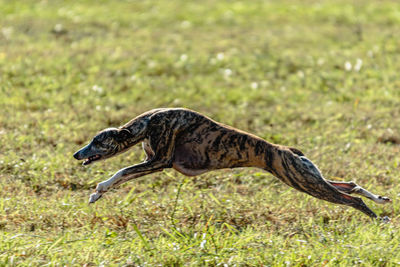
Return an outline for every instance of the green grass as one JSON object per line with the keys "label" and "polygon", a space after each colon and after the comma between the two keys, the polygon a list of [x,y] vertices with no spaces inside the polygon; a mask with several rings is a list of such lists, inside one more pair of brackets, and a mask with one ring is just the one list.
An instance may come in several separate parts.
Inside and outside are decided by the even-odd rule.
{"label": "green grass", "polygon": [[[16,1],[0,0],[0,266],[128,265],[249,266],[392,266],[400,263],[398,180],[400,141],[400,38],[398,34],[400,23],[400,4],[395,1],[296,1],[292,0],[278,1],[58,1]],[[381,206],[366,200],[367,204],[380,215],[392,217],[390,225],[373,221],[354,209],[323,202],[291,189],[270,175],[257,169],[221,170],[189,179],[171,169],[127,183],[109,193],[94,205],[87,205],[88,197],[98,182],[106,179],[119,169],[139,162],[144,156],[139,147],[121,156],[83,168],[71,155],[101,129],[122,124],[150,108],[179,106],[192,108],[222,122],[256,134],[272,142],[297,147],[316,163],[328,179],[353,180],[369,190],[393,198],[393,204]]]}

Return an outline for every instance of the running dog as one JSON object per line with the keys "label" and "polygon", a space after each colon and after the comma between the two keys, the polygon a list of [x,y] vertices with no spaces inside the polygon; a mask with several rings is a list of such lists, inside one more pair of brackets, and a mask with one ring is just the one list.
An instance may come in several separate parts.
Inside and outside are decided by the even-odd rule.
{"label": "running dog", "polygon": [[141,141],[146,155],[145,162],[124,168],[115,173],[112,177],[98,184],[96,188],[96,192],[90,195],[89,203],[94,203],[105,193],[111,189],[132,179],[171,168],[187,176],[195,176],[209,171],[226,168],[247,167],[256,167],[269,172],[291,187],[320,199],[353,207],[373,218],[377,218],[376,214],[368,208],[361,198],[351,196],[352,193],[358,194],[381,204],[391,202],[389,198],[376,195],[367,191],[353,182],[330,181],[325,179],[318,168],[298,149],[270,143],[254,135],[217,122],[197,112],[182,108],[160,108],[143,113],[126,124],[118,128],[108,128],[98,133],[90,143],[75,153],[74,158],[78,160],[84,160],[83,165],[86,165],[115,156],[126,151]]}

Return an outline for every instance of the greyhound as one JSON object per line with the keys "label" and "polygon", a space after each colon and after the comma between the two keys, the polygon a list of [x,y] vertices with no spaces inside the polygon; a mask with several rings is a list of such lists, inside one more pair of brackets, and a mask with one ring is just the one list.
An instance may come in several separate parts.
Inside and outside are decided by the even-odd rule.
{"label": "greyhound", "polygon": [[352,193],[363,196],[381,204],[392,202],[389,198],[376,195],[366,190],[353,182],[332,181],[324,179],[319,169],[298,149],[270,143],[261,138],[251,134],[217,122],[197,112],[182,108],[162,108],[150,110],[138,116],[119,128],[110,128],[103,130],[96,135],[91,142],[73,155],[76,160],[84,160],[83,166],[118,155],[140,142],[146,155],[146,159],[142,163],[121,169],[110,178],[98,184],[95,193],[90,195],[89,203],[94,203],[105,193],[111,189],[132,179],[171,168],[187,176],[195,176],[209,171],[226,168],[247,167],[254,167],[262,169],[272,174],[288,185],[311,196],[334,203],[347,205],[359,210],[372,218],[377,218],[376,214],[368,208],[361,198],[351,196]]}

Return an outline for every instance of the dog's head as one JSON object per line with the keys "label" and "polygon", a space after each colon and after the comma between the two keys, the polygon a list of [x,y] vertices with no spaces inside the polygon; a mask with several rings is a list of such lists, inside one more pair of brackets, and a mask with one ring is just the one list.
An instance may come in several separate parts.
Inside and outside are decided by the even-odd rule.
{"label": "dog's head", "polygon": [[75,159],[80,160],[85,160],[82,165],[87,165],[93,162],[105,159],[116,155],[124,150],[128,148],[129,141],[132,137],[132,134],[126,129],[108,128],[98,133],[89,144],[79,150],[73,155]]}

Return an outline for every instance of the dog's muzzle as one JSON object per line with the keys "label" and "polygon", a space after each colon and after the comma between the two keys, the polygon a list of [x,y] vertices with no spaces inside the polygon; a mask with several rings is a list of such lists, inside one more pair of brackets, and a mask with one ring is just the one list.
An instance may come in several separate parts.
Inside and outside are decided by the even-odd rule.
{"label": "dog's muzzle", "polygon": [[78,152],[74,153],[73,157],[78,160],[81,160],[80,153],[80,151],[76,151]]}
{"label": "dog's muzzle", "polygon": [[86,146],[82,148],[76,152],[74,153],[73,157],[78,160],[81,160],[87,158],[87,155],[89,151],[89,145],[86,145]]}
{"label": "dog's muzzle", "polygon": [[73,156],[74,158],[78,160],[84,160],[83,165],[87,165],[95,161],[102,159],[102,155],[97,153],[93,153],[93,152],[90,147],[90,144],[77,151]]}

